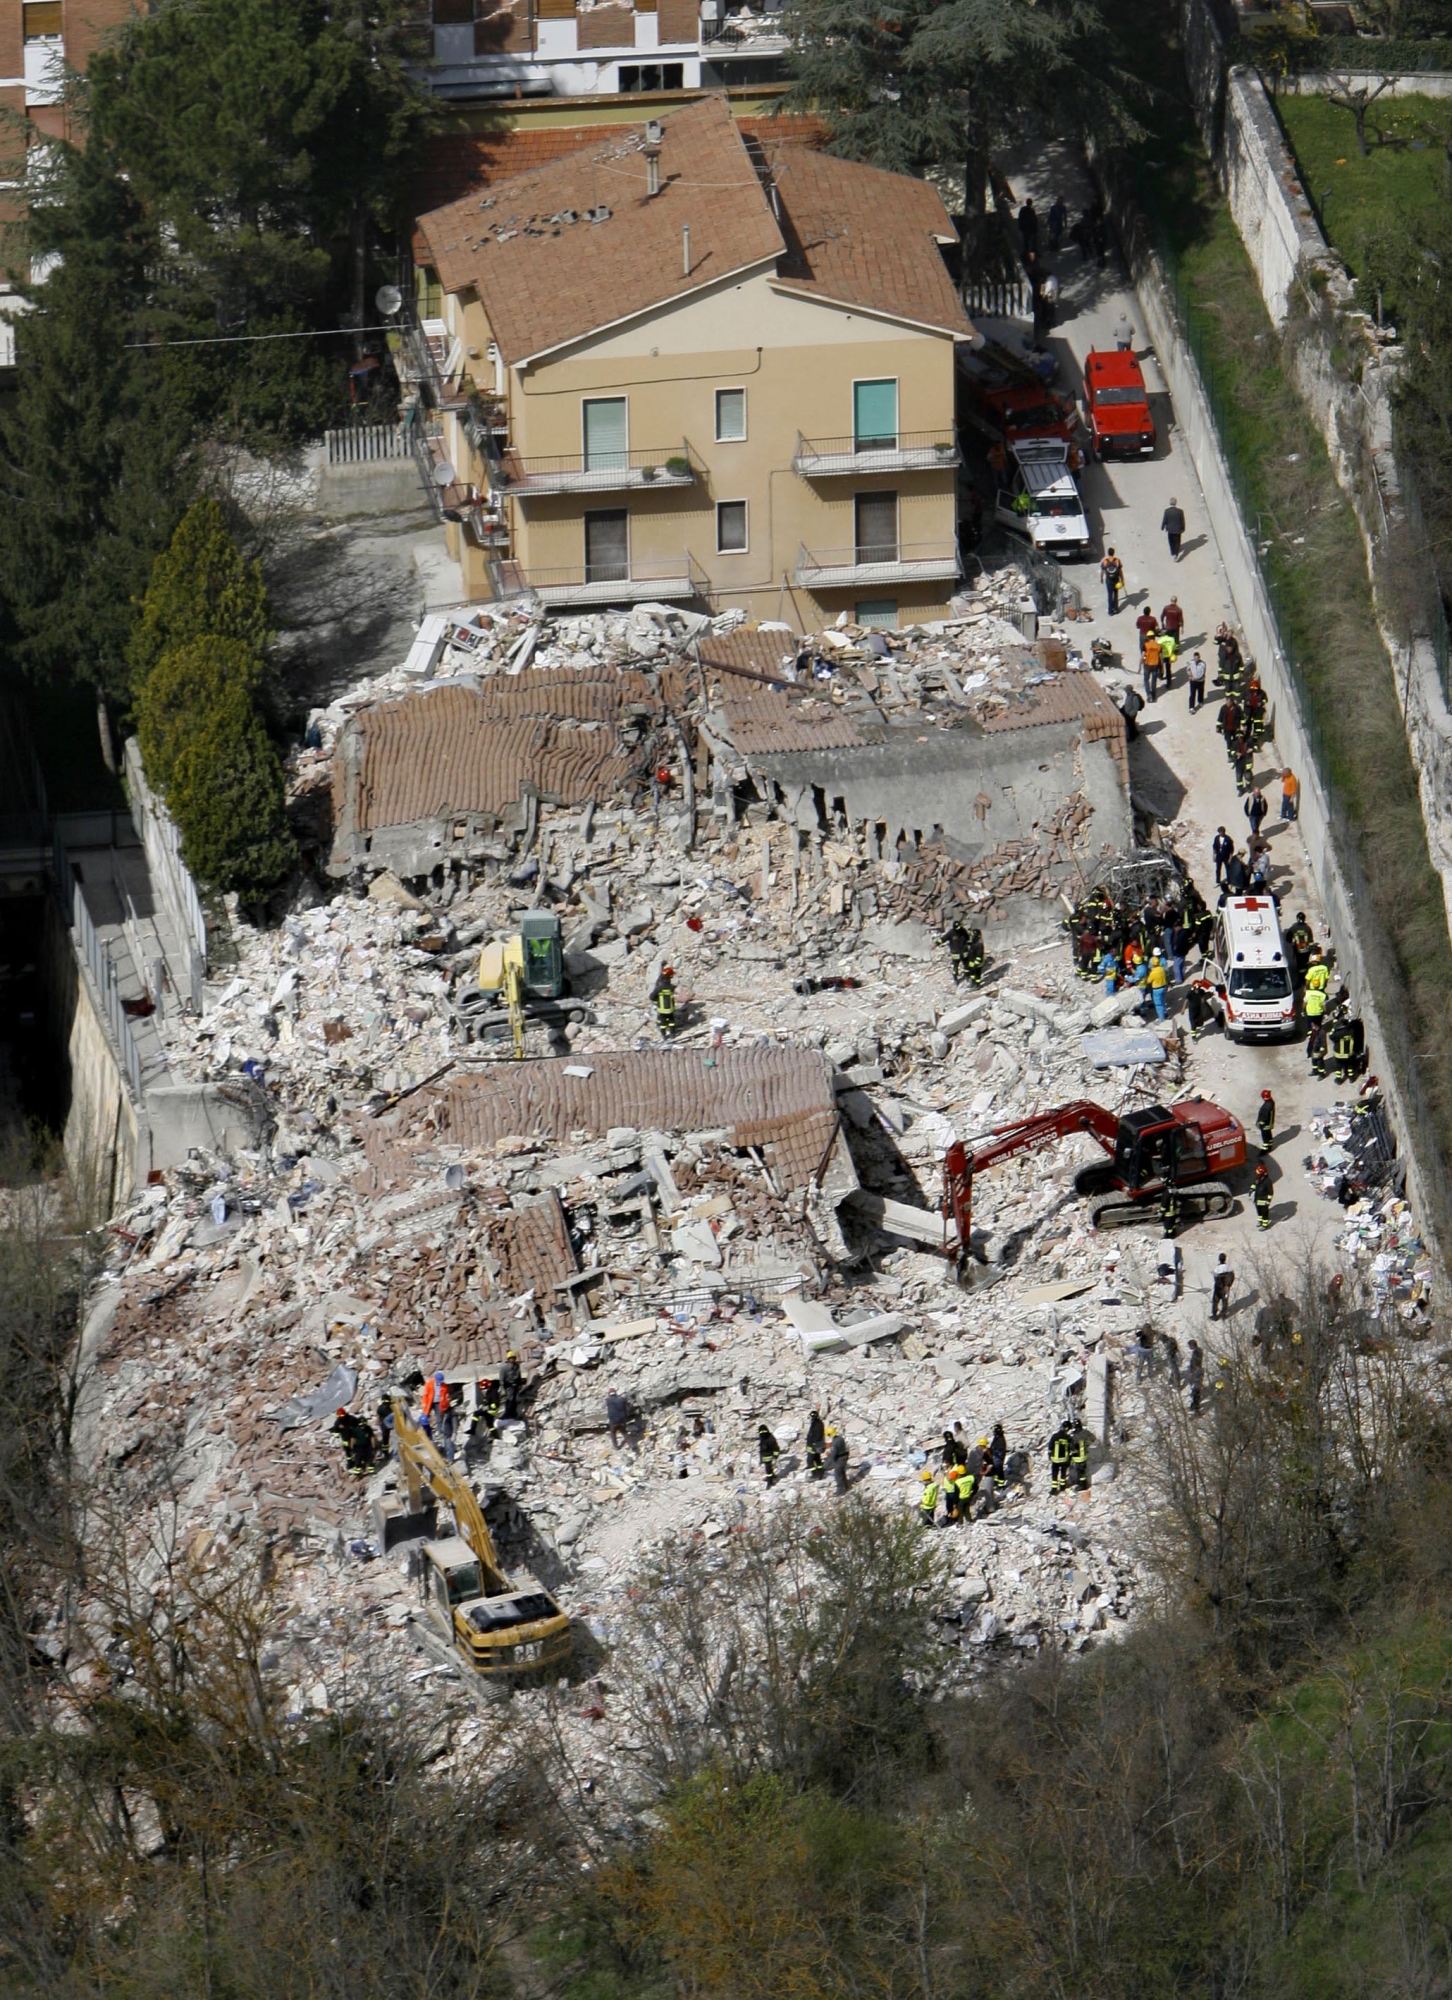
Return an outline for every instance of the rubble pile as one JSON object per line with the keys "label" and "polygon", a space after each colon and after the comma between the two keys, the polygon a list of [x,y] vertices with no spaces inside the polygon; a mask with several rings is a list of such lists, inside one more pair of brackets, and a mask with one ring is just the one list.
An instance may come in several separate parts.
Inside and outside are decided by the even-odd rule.
{"label": "rubble pile", "polygon": [[[618,1638],[643,1555],[681,1533],[715,1542],[767,1509],[833,1506],[832,1480],[810,1477],[803,1444],[813,1405],[846,1438],[852,1484],[891,1507],[916,1507],[922,1467],[941,1461],[945,1431],[970,1447],[1002,1422],[1014,1459],[1005,1493],[952,1535],[954,1588],[937,1613],[944,1693],[1041,1647],[1082,1647],[1121,1628],[1137,1603],[1129,1479],[1118,1478],[1132,1339],[1148,1319],[1185,1340],[1200,1322],[1156,1222],[1105,1245],[1074,1185],[1096,1145],[1081,1135],[1000,1164],[975,1183],[972,1288],[931,1249],[947,1148],[1011,1119],[1087,1096],[1118,1112],[1194,1089],[1195,1054],[1172,1022],[1135,1022],[1141,998],[1077,980],[1052,901],[1051,870],[1088,865],[1085,807],[1072,791],[1037,836],[967,865],[938,843],[890,843],[831,807],[814,827],[767,789],[696,783],[701,738],[730,703],[752,723],[853,743],[932,725],[986,738],[1086,665],[1062,636],[1025,640],[1015,573],[980,583],[942,624],[886,634],[845,623],[810,637],[759,627],[749,665],[737,624],[658,607],[553,619],[524,604],[487,607],[416,649],[409,670],[365,684],[319,714],[290,769],[294,793],[319,791],[340,731],[372,703],[439,682],[489,682],[495,700],[576,667],[582,705],[606,668],[638,681],[670,762],[626,794],[570,803],[535,793],[517,823],[494,825],[468,860],[404,879],[373,863],[328,890],[310,882],[273,929],[236,921],[237,966],[207,989],[201,1016],[168,1016],[173,1071],[248,1094],[257,1143],[167,1169],[118,1217],[86,1339],[96,1364],[80,1424],[95,1459],[133,1496],[138,1574],[157,1585],[163,1518],[197,1560],[259,1538],[269,1545],[287,1604],[269,1656],[297,1714],[338,1705],[360,1677],[449,1717],[440,1756],[464,1756],[479,1730],[443,1665],[416,1650],[423,1618],[408,1544],[384,1551],[374,1510],[396,1473],[351,1476],[330,1426],[339,1407],[368,1419],[439,1371],[454,1391],[460,1455],[510,1573],[532,1573],[602,1645]],[[521,1061],[466,1016],[483,949],[536,907],[560,916],[569,989],[588,1009],[559,1046],[535,1025]],[[1037,903],[1033,938],[989,951],[984,990],[955,986],[937,931],[1014,896]],[[1051,1496],[1044,1453],[1053,1430],[1081,1412],[1095,1440],[1088,1491]],[[608,1773],[626,1726],[603,1698],[561,1723],[580,1770]],[[1369,1256],[1421,1256],[1386,1200],[1369,1220],[1349,1211]],[[519,1421],[491,1420],[484,1388],[512,1351],[525,1373]],[[649,996],[663,965],[675,967],[678,1033],[662,1048]],[[762,1423],[783,1448],[772,1486],[757,1463]],[[607,1423],[609,1392],[627,1400],[629,1424]],[[617,730],[577,705],[574,726]],[[524,1712],[556,1693],[522,1690]]]}

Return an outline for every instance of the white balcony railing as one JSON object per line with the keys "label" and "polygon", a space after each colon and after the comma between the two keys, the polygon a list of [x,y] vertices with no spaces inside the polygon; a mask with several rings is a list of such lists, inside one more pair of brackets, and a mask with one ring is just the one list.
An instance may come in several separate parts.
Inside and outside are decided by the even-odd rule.
{"label": "white balcony railing", "polygon": [[956,543],[950,539],[923,543],[877,543],[813,552],[801,546],[793,581],[801,588],[812,590],[950,580],[962,574]]}

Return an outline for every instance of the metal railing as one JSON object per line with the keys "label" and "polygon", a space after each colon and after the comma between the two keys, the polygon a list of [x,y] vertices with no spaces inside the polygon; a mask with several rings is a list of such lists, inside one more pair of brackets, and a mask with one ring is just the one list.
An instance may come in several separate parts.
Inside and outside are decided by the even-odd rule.
{"label": "metal railing", "polygon": [[715,19],[700,18],[700,42],[703,47],[710,45],[718,55],[735,51],[742,53],[767,53],[784,50],[790,43],[779,14],[762,16],[742,14]]}
{"label": "metal railing", "polygon": [[1006,279],[990,277],[972,277],[965,280],[962,291],[964,310],[982,317],[1027,319],[1032,317],[1032,290],[1025,276]]}
{"label": "metal railing", "polygon": [[799,432],[791,466],[804,477],[851,476],[876,471],[899,471],[953,469],[961,462],[954,428],[950,425],[931,429],[898,432],[887,438],[859,438],[854,435],[810,440]]}
{"label": "metal railing", "polygon": [[576,603],[603,605],[644,601],[656,596],[665,600],[710,597],[711,580],[687,550],[677,555],[655,558],[632,558],[624,562],[549,568],[525,567],[515,562],[495,562],[490,565],[496,596],[534,595],[543,605]]}
{"label": "metal railing", "polygon": [[143,1102],[142,1065],[132,1031],[121,1002],[115,969],[108,950],[98,935],[87,908],[80,883],[74,878],[66,848],[57,840],[52,851],[52,878],[59,908],[71,932],[76,953],[88,970],[101,1006],[103,1025],[109,1032],[123,1074],[138,1106]]}
{"label": "metal railing", "polygon": [[511,449],[486,449],[485,459],[491,485],[520,496],[679,487],[695,484],[706,468],[685,439],[678,443],[605,452],[522,457]]}
{"label": "metal railing", "polygon": [[180,832],[146,781],[138,741],[129,737],[124,752],[129,794],[151,877],[187,952],[186,981],[190,1002],[199,1017],[203,1010],[203,985],[209,960],[207,922],[197,887],[183,858]]}
{"label": "metal railing", "polygon": [[405,459],[411,453],[401,425],[378,425],[374,424],[327,430],[324,434],[328,466],[360,464]]}
{"label": "metal railing", "polygon": [[809,589],[956,579],[962,571],[956,540],[947,539],[917,543],[859,543],[849,547],[812,552],[800,545],[794,580],[799,587]]}

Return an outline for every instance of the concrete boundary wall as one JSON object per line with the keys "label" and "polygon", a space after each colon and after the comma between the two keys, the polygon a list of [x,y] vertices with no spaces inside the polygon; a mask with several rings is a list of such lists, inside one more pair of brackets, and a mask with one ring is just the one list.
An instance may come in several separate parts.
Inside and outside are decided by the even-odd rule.
{"label": "concrete boundary wall", "polygon": [[[1433,647],[1427,636],[1399,637],[1385,614],[1389,594],[1381,589],[1393,529],[1406,525],[1402,483],[1393,448],[1391,399],[1401,350],[1374,339],[1368,315],[1355,311],[1353,290],[1342,260],[1325,238],[1304,195],[1272,101],[1255,69],[1231,66],[1208,0],[1181,0],[1181,23],[1188,75],[1203,137],[1225,184],[1233,218],[1254,264],[1263,299],[1277,328],[1297,315],[1286,358],[1297,386],[1324,437],[1335,475],[1358,517],[1383,640],[1399,690],[1430,856],[1441,881],[1448,924],[1452,932],[1452,719]],[[1347,344],[1358,346],[1362,379],[1353,383],[1333,350]],[[1315,288],[1306,282],[1311,273],[1325,273]]]}
{"label": "concrete boundary wall", "polygon": [[[1301,828],[1327,924],[1336,944],[1339,966],[1359,1005],[1374,1047],[1390,1049],[1367,970],[1353,899],[1345,884],[1333,847],[1327,799],[1303,723],[1298,697],[1279,647],[1276,622],[1241,514],[1196,362],[1181,334],[1170,291],[1156,258],[1146,251],[1134,255],[1134,279],[1141,311],[1174,405],[1177,423],[1198,476],[1208,518],[1222,556],[1238,620],[1274,705],[1274,734],[1278,752],[1301,778]],[[1438,1209],[1432,1202],[1410,1141],[1404,1145],[1410,1195],[1424,1236],[1435,1243]],[[1377,1070],[1403,1138],[1414,1130],[1395,1074],[1384,1060]],[[1133,242],[1134,230],[1121,227],[1122,241]]]}
{"label": "concrete boundary wall", "polygon": [[1439,98],[1452,96],[1452,71],[1400,72],[1390,67],[1385,70],[1315,72],[1285,77],[1277,86],[1278,95],[1320,95],[1349,81],[1353,88],[1372,87],[1389,74],[1393,79],[1391,86],[1377,101],[1398,97],[1421,96]]}

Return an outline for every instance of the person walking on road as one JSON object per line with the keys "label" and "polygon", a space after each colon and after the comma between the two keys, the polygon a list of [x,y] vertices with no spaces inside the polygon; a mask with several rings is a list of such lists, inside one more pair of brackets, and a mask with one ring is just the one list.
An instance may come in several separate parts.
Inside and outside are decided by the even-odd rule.
{"label": "person walking on road", "polygon": [[1056,253],[1060,250],[1068,220],[1068,212],[1061,195],[1056,195],[1046,215],[1050,251]]}
{"label": "person walking on road", "polygon": [[1177,596],[1172,596],[1161,612],[1159,623],[1161,630],[1167,633],[1178,643],[1182,636],[1185,623],[1185,615]]}
{"label": "person walking on road", "polygon": [[1282,821],[1294,821],[1298,818],[1299,802],[1299,782],[1291,768],[1285,768],[1281,776],[1281,796],[1279,816]]}
{"label": "person walking on road", "polygon": [[1173,495],[1162,517],[1161,530],[1166,534],[1170,556],[1178,563],[1186,524],[1185,514]]}
{"label": "person walking on road", "polygon": [[1246,894],[1249,883],[1249,873],[1246,861],[1238,852],[1232,852],[1226,867],[1225,888],[1229,895],[1239,897]]}
{"label": "person walking on road", "polygon": [[1263,1088],[1256,1118],[1260,1146],[1264,1153],[1269,1153],[1273,1146],[1276,1115],[1276,1106],[1272,1091]]}
{"label": "person walking on road", "polygon": [[1151,635],[1157,632],[1159,628],[1158,622],[1152,608],[1147,604],[1135,621],[1137,633],[1139,633],[1141,649]]}
{"label": "person walking on road", "polygon": [[1233,744],[1234,769],[1237,792],[1242,793],[1252,784],[1254,752],[1250,734],[1243,728]]}
{"label": "person walking on road", "polygon": [[1190,713],[1195,712],[1205,702],[1207,675],[1207,665],[1200,652],[1195,651],[1187,667],[1188,705]]}
{"label": "person walking on road", "polygon": [[1224,826],[1219,825],[1212,843],[1212,855],[1215,872],[1215,883],[1217,887],[1222,886],[1228,862],[1235,853],[1235,843]]}
{"label": "person walking on road", "polygon": [[1135,330],[1126,313],[1122,311],[1113,330],[1117,351],[1128,352],[1132,351]]}
{"label": "person walking on road", "polygon": [[1243,810],[1250,824],[1252,835],[1259,836],[1269,809],[1268,801],[1260,787],[1256,784],[1244,800]]}
{"label": "person walking on road", "polygon": [[1144,638],[1141,655],[1142,675],[1147,699],[1153,701],[1158,699],[1158,691],[1163,659],[1161,643],[1157,632],[1152,632]]}
{"label": "person walking on road", "polygon": [[1119,598],[1124,585],[1124,570],[1122,562],[1112,546],[1107,548],[1106,553],[1100,564],[1101,574],[1106,588],[1108,616],[1117,615],[1119,608]]}
{"label": "person walking on road", "polygon": [[1228,1254],[1222,1250],[1218,1255],[1212,1276],[1211,1320],[1228,1318],[1229,1299],[1234,1283],[1234,1274],[1228,1262]]}
{"label": "person walking on road", "polygon": [[1017,219],[1023,247],[1027,251],[1036,253],[1038,247],[1039,219],[1031,198],[1023,203],[1018,212]]}

